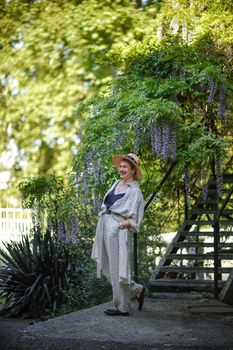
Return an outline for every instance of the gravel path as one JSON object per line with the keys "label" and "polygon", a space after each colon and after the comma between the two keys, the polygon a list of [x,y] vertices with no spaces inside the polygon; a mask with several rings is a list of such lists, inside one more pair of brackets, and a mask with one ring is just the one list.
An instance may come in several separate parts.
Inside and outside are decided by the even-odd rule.
{"label": "gravel path", "polygon": [[208,350],[213,349],[218,350],[233,350],[233,307],[227,306],[216,301],[206,300],[164,299],[155,299],[151,298],[145,300],[145,306],[141,312],[137,311],[137,304],[133,304],[133,310],[129,317],[111,317],[104,315],[103,310],[108,307],[112,307],[110,303],[104,304],[37,323],[29,325],[30,321],[6,319],[0,319],[0,350],[108,350],[160,350],[168,348],[174,350]]}

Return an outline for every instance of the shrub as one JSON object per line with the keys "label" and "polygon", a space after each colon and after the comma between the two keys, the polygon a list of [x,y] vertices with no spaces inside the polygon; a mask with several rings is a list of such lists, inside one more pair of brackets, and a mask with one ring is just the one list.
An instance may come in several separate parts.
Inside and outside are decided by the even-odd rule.
{"label": "shrub", "polygon": [[44,313],[46,309],[55,312],[64,300],[64,292],[69,289],[68,277],[69,269],[69,252],[62,244],[54,239],[48,229],[43,238],[38,232],[34,236],[31,242],[27,236],[22,238],[20,242],[16,242],[4,243],[4,248],[0,249],[0,259],[2,263],[0,270],[0,296],[5,298],[5,306],[1,312],[9,316],[14,316],[25,315],[29,317],[37,317]]}

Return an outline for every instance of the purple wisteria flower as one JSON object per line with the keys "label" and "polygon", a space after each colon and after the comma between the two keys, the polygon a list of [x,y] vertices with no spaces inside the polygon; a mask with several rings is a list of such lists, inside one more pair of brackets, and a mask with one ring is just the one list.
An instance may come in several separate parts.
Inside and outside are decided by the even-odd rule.
{"label": "purple wisteria flower", "polygon": [[78,223],[77,219],[75,215],[74,214],[71,218],[70,225],[70,240],[72,244],[75,244],[77,241],[77,237],[76,237],[79,231]]}
{"label": "purple wisteria flower", "polygon": [[117,135],[116,139],[112,142],[112,146],[113,148],[118,147],[122,145],[125,139],[125,136],[121,133]]}
{"label": "purple wisteria flower", "polygon": [[184,170],[183,178],[184,180],[184,185],[185,197],[187,205],[191,204],[190,203],[189,201],[190,187],[190,178],[189,169],[187,166]]}
{"label": "purple wisteria flower", "polygon": [[93,171],[93,175],[95,184],[99,184],[98,183],[100,179],[99,178],[99,164],[97,162],[93,162],[93,168],[92,166]]}
{"label": "purple wisteria flower", "polygon": [[100,165],[99,172],[100,183],[103,185],[106,183],[106,178],[104,168],[103,164],[101,167]]}
{"label": "purple wisteria flower", "polygon": [[63,241],[64,240],[66,235],[66,231],[65,224],[63,220],[59,220],[58,223],[57,230],[58,228],[58,239],[59,241]]}
{"label": "purple wisteria flower", "polygon": [[216,154],[215,160],[216,168],[216,180],[217,192],[218,196],[221,196],[223,187],[223,181],[222,164],[222,160],[220,154]]}
{"label": "purple wisteria flower", "polygon": [[225,87],[226,86],[222,85],[220,91],[220,96],[219,105],[218,114],[221,119],[225,118],[224,117],[226,106],[226,100],[225,91]]}
{"label": "purple wisteria flower", "polygon": [[209,90],[208,103],[211,103],[213,100],[216,93],[217,85],[217,83],[213,81],[212,77],[209,77],[208,80],[208,86]]}
{"label": "purple wisteria flower", "polygon": [[154,123],[151,127],[151,141],[152,149],[158,157],[161,156],[162,150],[162,127],[160,123]]}
{"label": "purple wisteria flower", "polygon": [[165,161],[167,160],[170,155],[174,160],[176,156],[176,127],[174,124],[170,124],[166,121],[161,121],[163,122],[158,122],[154,123],[151,127],[151,143],[152,149],[157,156],[159,157],[163,157]]}
{"label": "purple wisteria flower", "polygon": [[169,146],[170,134],[170,130],[169,126],[167,122],[163,122],[162,125],[162,143],[163,145],[162,154],[165,161],[168,159],[169,155]]}

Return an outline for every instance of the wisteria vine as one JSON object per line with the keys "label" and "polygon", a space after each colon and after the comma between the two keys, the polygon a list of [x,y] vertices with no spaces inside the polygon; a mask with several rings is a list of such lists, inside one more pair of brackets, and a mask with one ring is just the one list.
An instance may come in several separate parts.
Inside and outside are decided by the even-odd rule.
{"label": "wisteria vine", "polygon": [[222,84],[220,91],[219,105],[218,114],[221,119],[225,119],[224,118],[226,107],[226,101],[225,90],[225,86]]}
{"label": "wisteria vine", "polygon": [[218,153],[217,152],[215,159],[216,176],[216,180],[217,192],[218,196],[221,196],[223,187],[223,181],[222,164],[222,159],[220,154]]}
{"label": "wisteria vine", "polygon": [[84,164],[84,170],[83,172],[76,168],[75,179],[76,185],[79,192],[83,193],[82,202],[85,205],[89,203],[90,205],[90,199],[94,196],[93,203],[93,212],[96,213],[100,210],[101,204],[100,200],[98,197],[98,189],[99,185],[103,185],[106,183],[105,170],[104,172],[103,162],[98,158],[94,152],[88,151],[86,154]]}
{"label": "wisteria vine", "polygon": [[209,91],[208,102],[209,103],[213,102],[214,96],[215,98],[217,88],[217,84],[213,79],[212,77],[208,77],[208,87]]}
{"label": "wisteria vine", "polygon": [[218,85],[216,81],[210,76],[207,77],[208,85],[208,89],[209,93],[207,101],[208,103],[212,103],[214,99],[215,97],[216,99],[217,89],[219,92],[219,97],[218,116],[222,119],[224,119],[226,108],[226,89],[224,84],[221,84],[220,88],[218,88]]}
{"label": "wisteria vine", "polygon": [[161,121],[163,122],[155,122],[151,127],[151,141],[152,149],[158,157],[163,157],[165,161],[166,160],[167,160],[170,155],[174,160],[176,156],[176,128],[175,124],[170,124],[166,121]]}

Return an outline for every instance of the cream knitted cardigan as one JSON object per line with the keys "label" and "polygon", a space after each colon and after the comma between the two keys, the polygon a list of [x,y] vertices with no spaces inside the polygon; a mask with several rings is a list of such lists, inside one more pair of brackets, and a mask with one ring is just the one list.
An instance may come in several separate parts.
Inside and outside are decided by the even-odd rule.
{"label": "cream knitted cardigan", "polygon": [[[119,229],[119,280],[124,283],[131,283],[130,263],[129,261],[131,248],[132,236],[132,232],[139,232],[139,228],[144,214],[144,200],[139,185],[137,181],[133,181],[129,183],[129,187],[125,195],[119,199],[110,207],[112,218],[119,222],[128,219],[130,223],[130,229]],[[107,250],[103,249],[104,241],[103,225],[106,208],[104,201],[107,195],[116,185],[120,181],[116,181],[105,195],[102,206],[102,210],[99,214],[99,218],[96,230],[96,234],[92,250],[91,258],[97,261],[97,277],[99,278],[102,271],[106,276],[108,272],[108,258],[105,252]]]}

